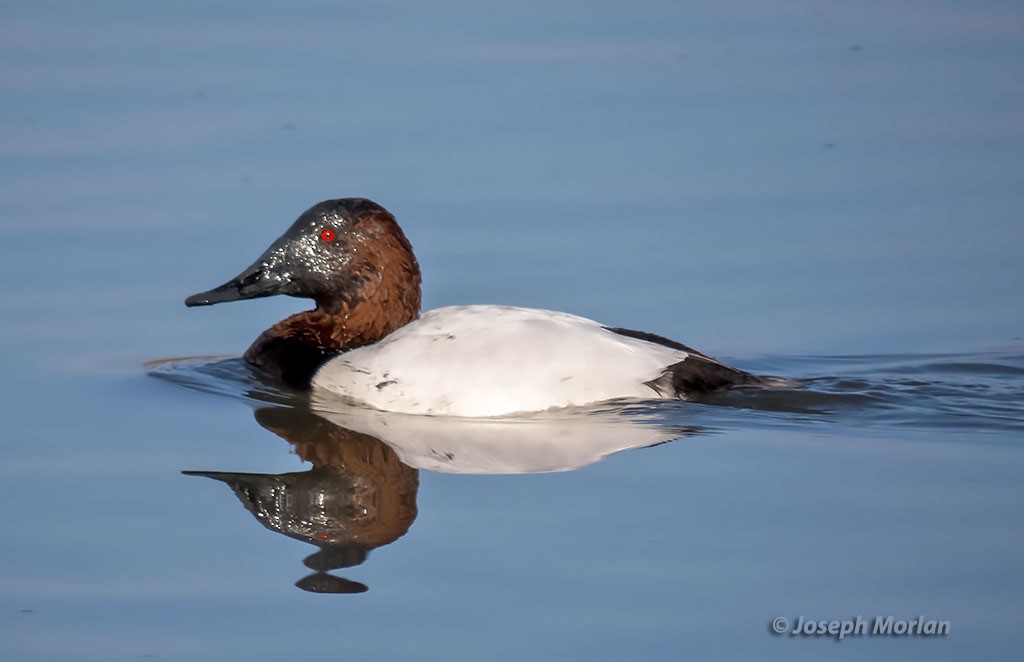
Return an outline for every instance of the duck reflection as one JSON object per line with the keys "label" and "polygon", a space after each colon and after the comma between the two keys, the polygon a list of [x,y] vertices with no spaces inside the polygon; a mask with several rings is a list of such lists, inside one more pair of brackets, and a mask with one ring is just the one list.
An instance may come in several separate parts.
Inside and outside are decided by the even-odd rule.
{"label": "duck reflection", "polygon": [[402,463],[393,450],[377,438],[335,425],[308,410],[284,407],[258,409],[254,415],[261,425],[291,443],[300,458],[313,464],[309,471],[275,474],[199,471],[185,471],[187,475],[202,476],[226,483],[250,513],[268,529],[317,546],[319,550],[306,558],[303,563],[314,572],[295,583],[302,590],[320,593],[360,593],[369,589],[364,584],[328,573],[333,570],[353,567],[363,563],[371,550],[394,542],[408,531],[417,514],[418,471]]}
{"label": "duck reflection", "polygon": [[477,419],[387,413],[277,390],[264,384],[237,358],[217,361],[179,360],[152,364],[153,375],[191,389],[237,397],[260,406],[254,414],[259,424],[291,443],[300,459],[313,463],[312,470],[280,474],[192,471],[185,474],[207,477],[227,484],[251,514],[266,528],[320,548],[304,560],[313,572],[296,583],[300,589],[322,593],[356,593],[368,590],[366,585],[330,573],[363,564],[371,550],[391,543],[405,535],[416,517],[419,469],[451,474],[512,474],[566,471],[583,467],[620,451],[652,446],[699,432],[701,428],[672,423],[642,402],[608,402],[599,406],[501,418]]}

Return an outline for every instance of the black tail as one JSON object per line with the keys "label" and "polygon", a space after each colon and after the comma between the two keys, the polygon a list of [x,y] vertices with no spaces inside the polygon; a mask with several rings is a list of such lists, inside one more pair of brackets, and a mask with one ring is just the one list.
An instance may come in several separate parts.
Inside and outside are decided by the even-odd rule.
{"label": "black tail", "polygon": [[732,368],[713,359],[700,354],[692,354],[683,360],[667,367],[659,377],[646,383],[663,397],[695,400],[712,393],[737,386],[754,385],[769,385],[770,381],[743,371]]}
{"label": "black tail", "polygon": [[660,395],[666,398],[680,398],[686,400],[693,400],[717,391],[743,385],[777,386],[786,381],[768,377],[760,377],[728,366],[688,346],[656,334],[628,329],[605,327],[608,331],[686,352],[689,356],[684,360],[667,367],[659,377],[646,383]]}

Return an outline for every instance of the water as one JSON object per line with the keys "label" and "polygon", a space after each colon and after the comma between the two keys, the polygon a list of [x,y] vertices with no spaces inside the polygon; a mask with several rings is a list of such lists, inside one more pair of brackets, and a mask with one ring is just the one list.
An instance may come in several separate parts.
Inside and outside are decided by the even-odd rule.
{"label": "water", "polygon": [[[10,660],[259,659],[345,656],[387,659],[1002,659],[1015,653],[1024,579],[1022,397],[1024,96],[1017,73],[1024,54],[1024,12],[1014,4],[772,2],[704,3],[520,3],[502,8],[455,3],[250,3],[243,9],[199,3],[7,3],[1,10],[0,132],[0,340],[7,373],[0,472],[9,497],[0,562],[0,656]],[[303,304],[283,298],[186,311],[182,299],[236,274],[313,201],[347,195],[371,196],[395,212],[415,247],[425,275],[425,307],[490,302],[552,308],[673,337],[745,369],[797,379],[798,387],[771,392],[733,392],[702,403],[620,403],[554,416],[482,425],[313,408],[302,397],[261,383],[235,358],[260,331]],[[768,632],[773,617],[819,619],[885,616],[950,620],[946,637],[793,638]]]}

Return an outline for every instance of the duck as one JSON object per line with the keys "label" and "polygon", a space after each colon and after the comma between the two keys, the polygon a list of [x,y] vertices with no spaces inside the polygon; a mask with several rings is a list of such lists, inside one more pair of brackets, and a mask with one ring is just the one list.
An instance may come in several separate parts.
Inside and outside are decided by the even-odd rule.
{"label": "duck", "polygon": [[697,400],[726,389],[767,384],[769,379],[736,369],[674,340],[652,333],[611,326],[565,312],[500,305],[447,306],[421,314],[421,272],[411,244],[392,213],[367,198],[341,198],[319,202],[308,209],[244,271],[220,286],[188,297],[184,304],[193,307],[278,295],[311,299],[316,307],[290,316],[263,332],[244,353],[244,360],[263,376],[294,389],[309,391],[319,403],[336,401],[401,414],[486,418],[583,406],[623,399]]}

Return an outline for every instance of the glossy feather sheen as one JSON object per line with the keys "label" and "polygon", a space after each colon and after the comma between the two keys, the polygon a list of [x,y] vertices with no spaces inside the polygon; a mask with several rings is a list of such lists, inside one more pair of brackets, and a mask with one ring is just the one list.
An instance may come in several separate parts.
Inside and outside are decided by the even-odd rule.
{"label": "glossy feather sheen", "polygon": [[587,404],[617,398],[652,398],[660,395],[644,382],[659,378],[669,366],[687,359],[687,352],[610,332],[599,323],[567,313],[501,306],[467,306],[435,309],[373,344],[350,351],[326,363],[313,378],[312,386],[382,410],[407,413],[473,417],[485,417]]}

